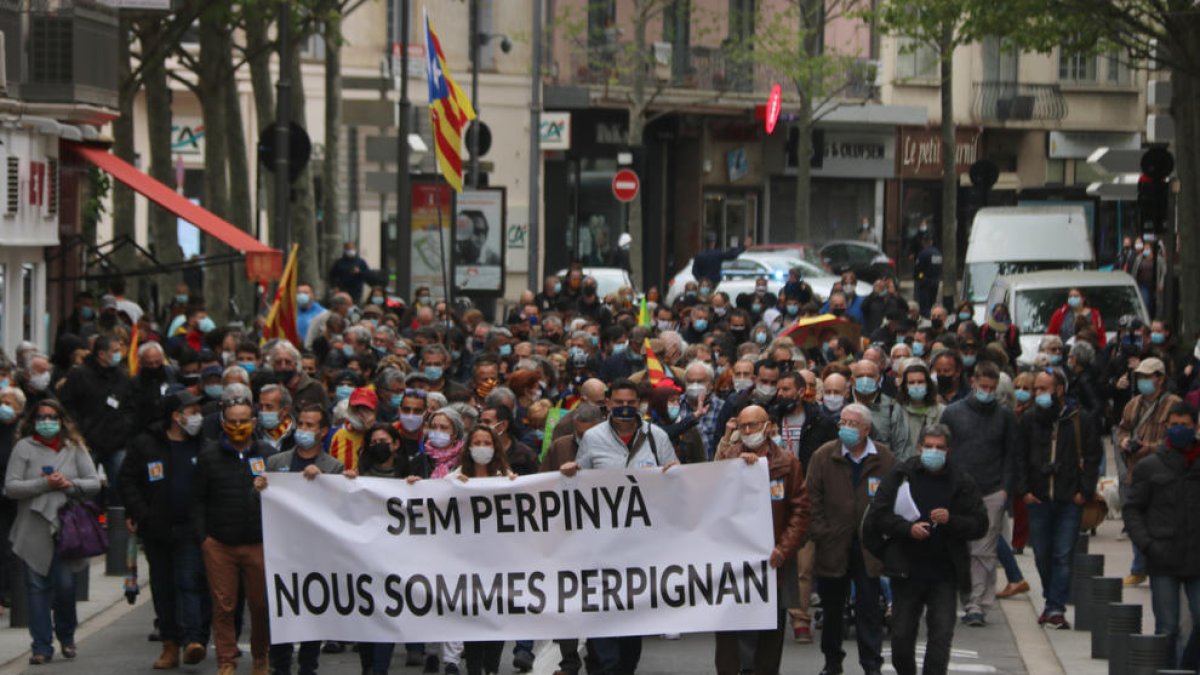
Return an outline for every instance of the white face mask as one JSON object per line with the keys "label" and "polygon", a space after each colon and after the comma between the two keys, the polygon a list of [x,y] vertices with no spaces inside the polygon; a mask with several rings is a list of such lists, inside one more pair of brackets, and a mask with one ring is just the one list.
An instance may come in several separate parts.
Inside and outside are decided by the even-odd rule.
{"label": "white face mask", "polygon": [[29,381],[30,387],[35,391],[44,391],[48,386],[50,382],[51,372],[47,371],[32,376]]}
{"label": "white face mask", "polygon": [[773,385],[758,385],[755,389],[755,394],[762,400],[768,400],[774,397],[777,391],[777,387]]}
{"label": "white face mask", "polygon": [[200,432],[203,422],[203,417],[200,413],[196,413],[185,418],[183,425],[184,431],[190,436],[195,436]]}
{"label": "white face mask", "polygon": [[765,441],[765,431],[760,431],[755,433],[747,435],[743,435],[741,438],[743,444],[748,448],[752,450],[756,450],[760,448]]}
{"label": "white face mask", "polygon": [[841,410],[844,405],[844,396],[840,395],[829,394],[824,396],[824,404],[827,409],[832,412],[837,412]]}
{"label": "white face mask", "polygon": [[749,378],[735,378],[733,381],[733,387],[736,392],[741,392],[749,388],[753,385],[753,380]]}
{"label": "white face mask", "polygon": [[470,452],[472,459],[477,465],[486,466],[493,460],[495,453],[495,449],[491,446],[477,445],[470,447]]}
{"label": "white face mask", "polygon": [[685,393],[688,399],[693,402],[697,401],[701,395],[707,391],[707,386],[702,383],[691,383],[686,386]]}

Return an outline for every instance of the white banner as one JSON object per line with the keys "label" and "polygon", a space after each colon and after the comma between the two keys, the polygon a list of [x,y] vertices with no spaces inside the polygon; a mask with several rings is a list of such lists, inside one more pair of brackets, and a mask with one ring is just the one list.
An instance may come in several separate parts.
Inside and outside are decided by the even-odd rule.
{"label": "white banner", "polygon": [[264,546],[273,642],[327,641],[414,642],[569,638],[773,628],[776,624],[776,575],[767,562],[774,543],[767,466],[762,459],[755,466],[733,461],[649,471],[582,471],[573,479],[554,473],[508,479],[426,480],[409,487],[403,480],[322,476],[310,482],[298,475],[272,474],[263,496]]}

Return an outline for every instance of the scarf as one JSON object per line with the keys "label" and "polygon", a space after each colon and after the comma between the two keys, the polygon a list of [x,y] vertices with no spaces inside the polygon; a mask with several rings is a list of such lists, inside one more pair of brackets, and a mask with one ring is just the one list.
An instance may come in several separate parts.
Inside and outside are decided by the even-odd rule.
{"label": "scarf", "polygon": [[57,452],[61,449],[61,443],[62,439],[61,434],[51,439],[43,437],[41,435],[34,433],[33,436],[33,440],[40,444]]}
{"label": "scarf", "polygon": [[426,442],[425,447],[425,451],[434,462],[434,467],[430,478],[443,478],[454,468],[458,465],[458,460],[464,443],[460,441],[450,445],[445,448],[436,448]]}

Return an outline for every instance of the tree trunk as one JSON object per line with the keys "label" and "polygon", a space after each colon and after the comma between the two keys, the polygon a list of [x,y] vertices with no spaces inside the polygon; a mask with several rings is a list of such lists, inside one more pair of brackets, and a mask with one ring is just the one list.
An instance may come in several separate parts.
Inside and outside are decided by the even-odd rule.
{"label": "tree trunk", "polygon": [[[155,60],[144,62],[142,76],[146,102],[149,145],[149,172],[153,178],[169,186],[174,185],[176,180],[171,154],[171,95],[164,61],[167,51],[161,43],[165,31],[164,22],[148,19],[140,33],[144,54],[159,55]],[[165,209],[152,205],[149,210],[149,230],[151,246],[157,260],[167,267],[181,262],[182,257],[178,242],[177,217]],[[175,285],[183,277],[178,270],[158,278],[158,307],[168,307],[173,298]]]}
{"label": "tree trunk", "polygon": [[[801,100],[797,115],[796,127],[798,131],[797,138],[794,222],[794,242],[811,242],[810,220],[811,216],[811,171],[810,156],[812,152],[813,113],[811,99],[805,92],[800,91]],[[727,242],[722,242],[720,246],[725,246]]]}
{"label": "tree trunk", "polygon": [[[133,79],[130,48],[130,40],[124,37],[131,35],[131,26],[127,17],[120,20],[120,33],[122,38],[118,40],[118,102],[119,116],[113,120],[114,155],[130,163],[135,163],[134,132],[134,102],[139,86]],[[113,181],[113,240],[127,238],[132,242],[135,237],[136,207],[135,196],[132,190],[118,181]],[[127,244],[120,247],[113,256],[121,274],[133,271],[138,267],[135,249]],[[136,278],[129,278],[125,296],[140,300],[137,290],[139,286]]]}
{"label": "tree trunk", "polygon": [[[1172,93],[1172,113],[1176,128],[1176,174],[1180,184],[1176,205],[1176,220],[1179,238],[1174,270],[1179,280],[1178,286],[1180,295],[1173,306],[1178,307],[1180,324],[1176,332],[1185,346],[1200,328],[1200,264],[1200,235],[1194,225],[1200,218],[1200,125],[1200,77],[1176,67],[1171,73]],[[1200,54],[1200,33],[1184,32],[1185,39],[1192,40],[1191,54]],[[1173,255],[1176,247],[1168,240],[1167,250]]]}
{"label": "tree trunk", "polygon": [[[294,241],[299,244],[298,279],[312,284],[318,296],[324,295],[325,286],[319,260],[317,232],[311,163],[308,163],[291,186],[292,197],[290,211]],[[307,129],[305,106],[304,84],[301,74],[299,47],[303,39],[299,37],[293,42],[291,75],[293,98],[291,120]],[[285,251],[290,249],[291,242],[288,242]]]}
{"label": "tree trunk", "polygon": [[942,154],[943,167],[942,186],[942,247],[943,259],[942,294],[953,302],[957,300],[958,260],[957,225],[957,202],[958,180],[956,157],[956,143],[952,97],[954,44],[954,24],[948,21],[944,26],[940,48],[940,75]]}
{"label": "tree trunk", "polygon": [[[339,188],[340,136],[342,105],[340,51],[341,41],[340,37],[341,15],[335,11],[329,11],[324,26],[324,40],[326,52],[325,67],[325,119],[324,124],[325,148],[322,166],[321,251],[324,255],[318,261],[322,270],[332,265],[333,259],[341,249],[341,243],[345,239],[340,222],[340,192]],[[359,250],[364,252],[367,248],[359,236]],[[384,260],[383,252],[379,251],[379,261]]]}
{"label": "tree trunk", "polygon": [[[648,72],[648,61],[646,37],[648,6],[652,0],[634,0],[634,61],[632,69],[632,78],[628,142],[634,153],[636,171],[643,171],[645,154],[643,145],[647,111],[646,79]],[[634,282],[644,288],[654,285],[644,275],[645,242],[641,193],[640,189],[638,194],[627,206],[628,217],[627,230],[632,240],[629,252],[631,271]],[[645,177],[638,175],[642,183],[646,183]]]}
{"label": "tree trunk", "polygon": [[[197,79],[206,138],[204,157],[204,207],[218,216],[228,218],[230,213],[227,172],[228,158],[226,140],[228,136],[226,125],[227,107],[223,89],[227,82],[221,70],[229,61],[231,45],[227,26],[217,16],[220,12],[214,9],[202,13],[199,23],[199,64]],[[205,267],[204,284],[207,310],[218,324],[227,323],[231,318],[229,308],[230,291],[227,264]],[[212,237],[203,237],[206,260],[216,256],[227,256],[232,250]]]}
{"label": "tree trunk", "polygon": [[[247,9],[245,23],[247,50],[251,55],[248,61],[254,99],[256,128],[261,133],[275,120],[274,105],[274,83],[271,78],[270,67],[271,52],[268,48],[268,30],[270,18],[264,9],[260,7],[254,9]],[[281,241],[281,233],[275,231],[274,204],[275,186],[270,174],[263,175],[263,167],[259,167],[261,185],[265,188],[261,193],[265,199],[268,228],[272,235],[267,239],[274,247],[287,251],[287,245]],[[262,209],[263,205],[259,204],[258,209]]]}
{"label": "tree trunk", "polygon": [[[232,62],[228,61],[224,70],[225,85],[223,89],[226,109],[226,137],[228,141],[228,149],[230,200],[230,220],[239,228],[257,236],[253,202],[254,192],[250,177],[249,154],[245,133],[241,105],[241,99]],[[244,319],[254,316],[257,310],[254,283],[246,278],[244,267],[239,265],[235,269],[232,278],[235,288],[231,289],[231,297],[236,301],[238,316]]]}

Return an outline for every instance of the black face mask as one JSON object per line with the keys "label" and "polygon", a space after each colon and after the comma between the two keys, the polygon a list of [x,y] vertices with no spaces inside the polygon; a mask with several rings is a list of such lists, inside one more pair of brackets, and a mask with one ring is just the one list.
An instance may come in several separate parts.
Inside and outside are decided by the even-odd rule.
{"label": "black face mask", "polygon": [[638,408],[634,406],[624,405],[622,406],[617,406],[611,409],[611,418],[620,421],[636,421],[640,416]]}
{"label": "black face mask", "polygon": [[780,416],[787,416],[793,414],[800,401],[793,399],[777,399],[774,405],[776,413]]}
{"label": "black face mask", "polygon": [[938,389],[944,394],[948,394],[954,392],[956,389],[956,384],[954,380],[950,378],[943,378],[939,377],[938,382]]}
{"label": "black face mask", "polygon": [[830,310],[832,314],[838,317],[844,316],[846,310],[843,308],[834,308]]}
{"label": "black face mask", "polygon": [[941,319],[932,319],[931,322],[932,326],[935,330],[940,331],[944,328],[944,321]]}
{"label": "black face mask", "polygon": [[278,384],[287,384],[295,376],[296,370],[276,370],[275,373]]}
{"label": "black face mask", "polygon": [[369,459],[373,465],[377,465],[387,461],[391,455],[391,446],[387,443],[376,443],[368,446],[365,450],[365,457]]}

